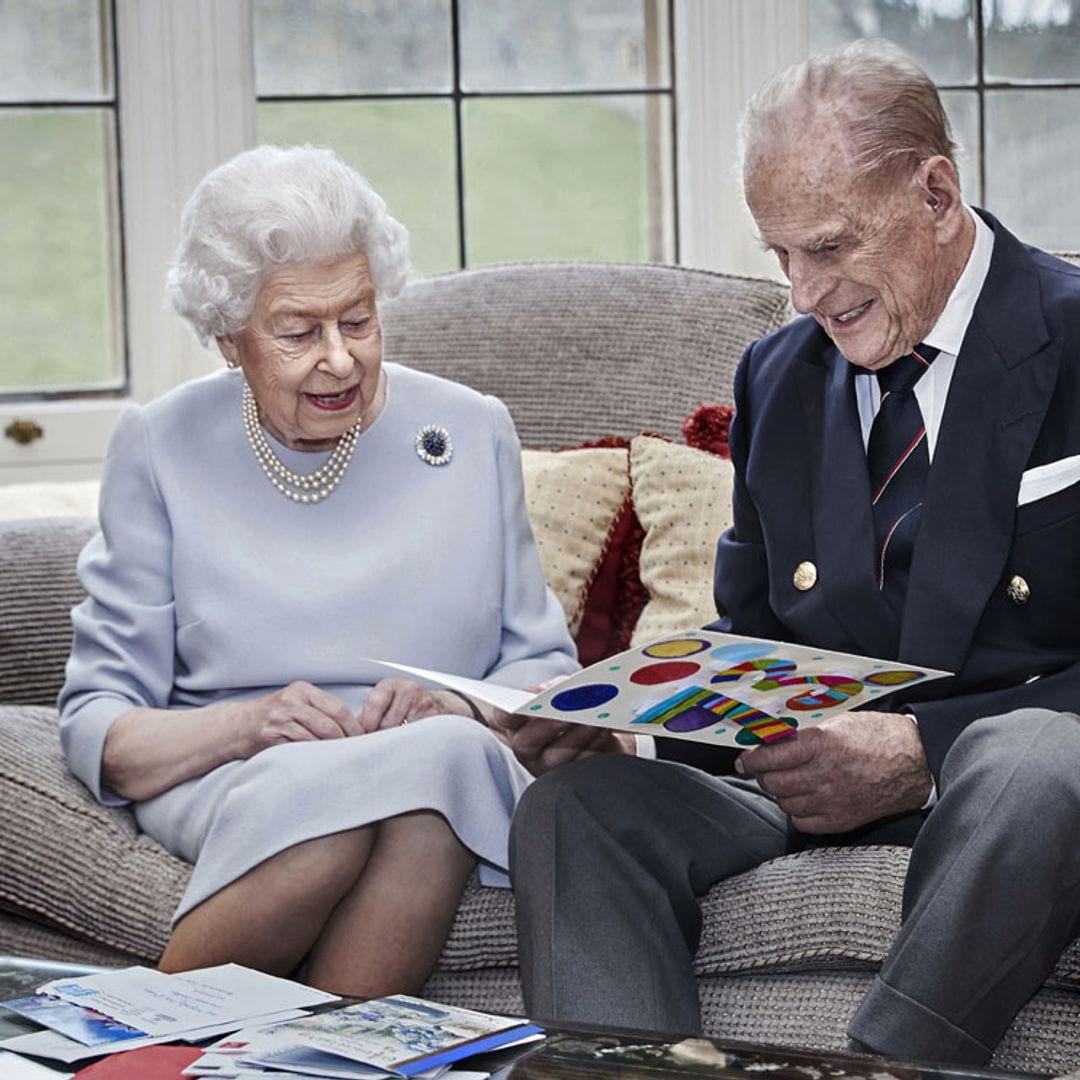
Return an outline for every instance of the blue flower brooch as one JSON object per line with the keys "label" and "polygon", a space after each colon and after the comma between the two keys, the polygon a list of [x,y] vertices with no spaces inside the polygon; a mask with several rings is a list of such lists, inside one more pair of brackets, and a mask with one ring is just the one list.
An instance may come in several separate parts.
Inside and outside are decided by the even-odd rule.
{"label": "blue flower brooch", "polygon": [[449,463],[453,455],[453,444],[449,432],[443,427],[436,425],[426,425],[419,430],[415,439],[415,448],[418,455],[425,463],[434,466],[441,466]]}

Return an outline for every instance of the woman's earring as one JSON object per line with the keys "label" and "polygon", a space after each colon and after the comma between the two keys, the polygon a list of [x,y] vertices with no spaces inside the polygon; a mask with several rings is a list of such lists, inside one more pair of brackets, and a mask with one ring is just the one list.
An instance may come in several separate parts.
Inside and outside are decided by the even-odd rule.
{"label": "woman's earring", "polygon": [[240,366],[238,361],[230,359],[226,359],[226,365],[228,369],[236,369]]}

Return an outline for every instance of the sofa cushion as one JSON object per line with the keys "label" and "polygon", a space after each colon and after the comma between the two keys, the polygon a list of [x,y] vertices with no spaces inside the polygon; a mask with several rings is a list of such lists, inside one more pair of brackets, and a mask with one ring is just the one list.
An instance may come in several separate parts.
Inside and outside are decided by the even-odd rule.
{"label": "sofa cushion", "polygon": [[63,516],[95,517],[97,513],[98,497],[100,484],[98,480],[0,484],[0,520]]}
{"label": "sofa cushion", "polygon": [[685,416],[699,402],[729,398],[733,374],[742,352],[754,340],[782,325],[790,316],[787,287],[781,283],[676,267],[640,265],[532,263],[467,270],[412,282],[400,296],[379,306],[385,341],[384,359],[454,379],[501,398],[510,410],[525,446],[560,447],[615,434],[629,436],[646,429],[676,438]]}
{"label": "sofa cushion", "polygon": [[0,864],[0,905],[24,918],[63,930],[72,936],[153,962],[165,944],[170,917],[190,875],[190,868],[139,831],[133,815],[126,808],[103,808],[68,772],[59,743],[56,712],[52,708],[0,706],[0,803],[5,813],[4,831],[18,842],[5,844]]}
{"label": "sofa cushion", "polygon": [[97,528],[96,518],[88,517],[0,521],[0,703],[54,704],[60,689],[72,636],[70,610],[84,595],[76,575],[76,562],[79,551]]}
{"label": "sofa cushion", "polygon": [[639,645],[667,634],[701,626],[717,617],[711,588],[717,538],[731,524],[732,463],[716,455],[645,434],[633,438],[630,453],[631,485],[635,509],[645,533],[641,549],[639,573],[649,597],[635,628],[631,644]]}
{"label": "sofa cushion", "polygon": [[584,613],[588,591],[611,544],[614,527],[621,512],[629,504],[629,450],[625,447],[572,448],[558,451],[523,450],[522,460],[527,508],[546,580],[564,608],[571,634],[577,634]]}

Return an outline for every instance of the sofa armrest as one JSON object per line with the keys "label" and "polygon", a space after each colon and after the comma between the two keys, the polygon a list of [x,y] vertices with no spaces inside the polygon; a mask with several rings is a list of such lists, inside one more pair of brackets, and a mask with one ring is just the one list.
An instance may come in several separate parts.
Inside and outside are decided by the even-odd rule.
{"label": "sofa armrest", "polygon": [[91,517],[59,517],[0,521],[0,703],[54,705],[61,686],[72,637],[70,609],[85,596],[75,573],[79,551],[97,530],[97,520]]}
{"label": "sofa armrest", "polygon": [[127,808],[105,808],[96,802],[85,787],[68,773],[59,742],[56,711],[50,708],[0,705],[0,802],[6,817],[0,832],[0,906],[26,918],[154,963],[167,941],[171,916],[192,869],[139,831],[133,815]]}

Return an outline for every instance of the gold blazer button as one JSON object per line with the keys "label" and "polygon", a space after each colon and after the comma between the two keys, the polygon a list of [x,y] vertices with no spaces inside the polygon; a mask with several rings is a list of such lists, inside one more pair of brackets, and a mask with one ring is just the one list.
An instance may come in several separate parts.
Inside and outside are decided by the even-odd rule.
{"label": "gold blazer button", "polygon": [[815,586],[817,579],[817,569],[814,563],[810,561],[803,561],[796,568],[793,575],[793,583],[796,589],[800,591],[807,591]]}
{"label": "gold blazer button", "polygon": [[1014,575],[1010,580],[1006,588],[1006,595],[1011,602],[1017,605],[1022,605],[1027,603],[1030,597],[1031,591],[1027,582],[1021,575]]}

